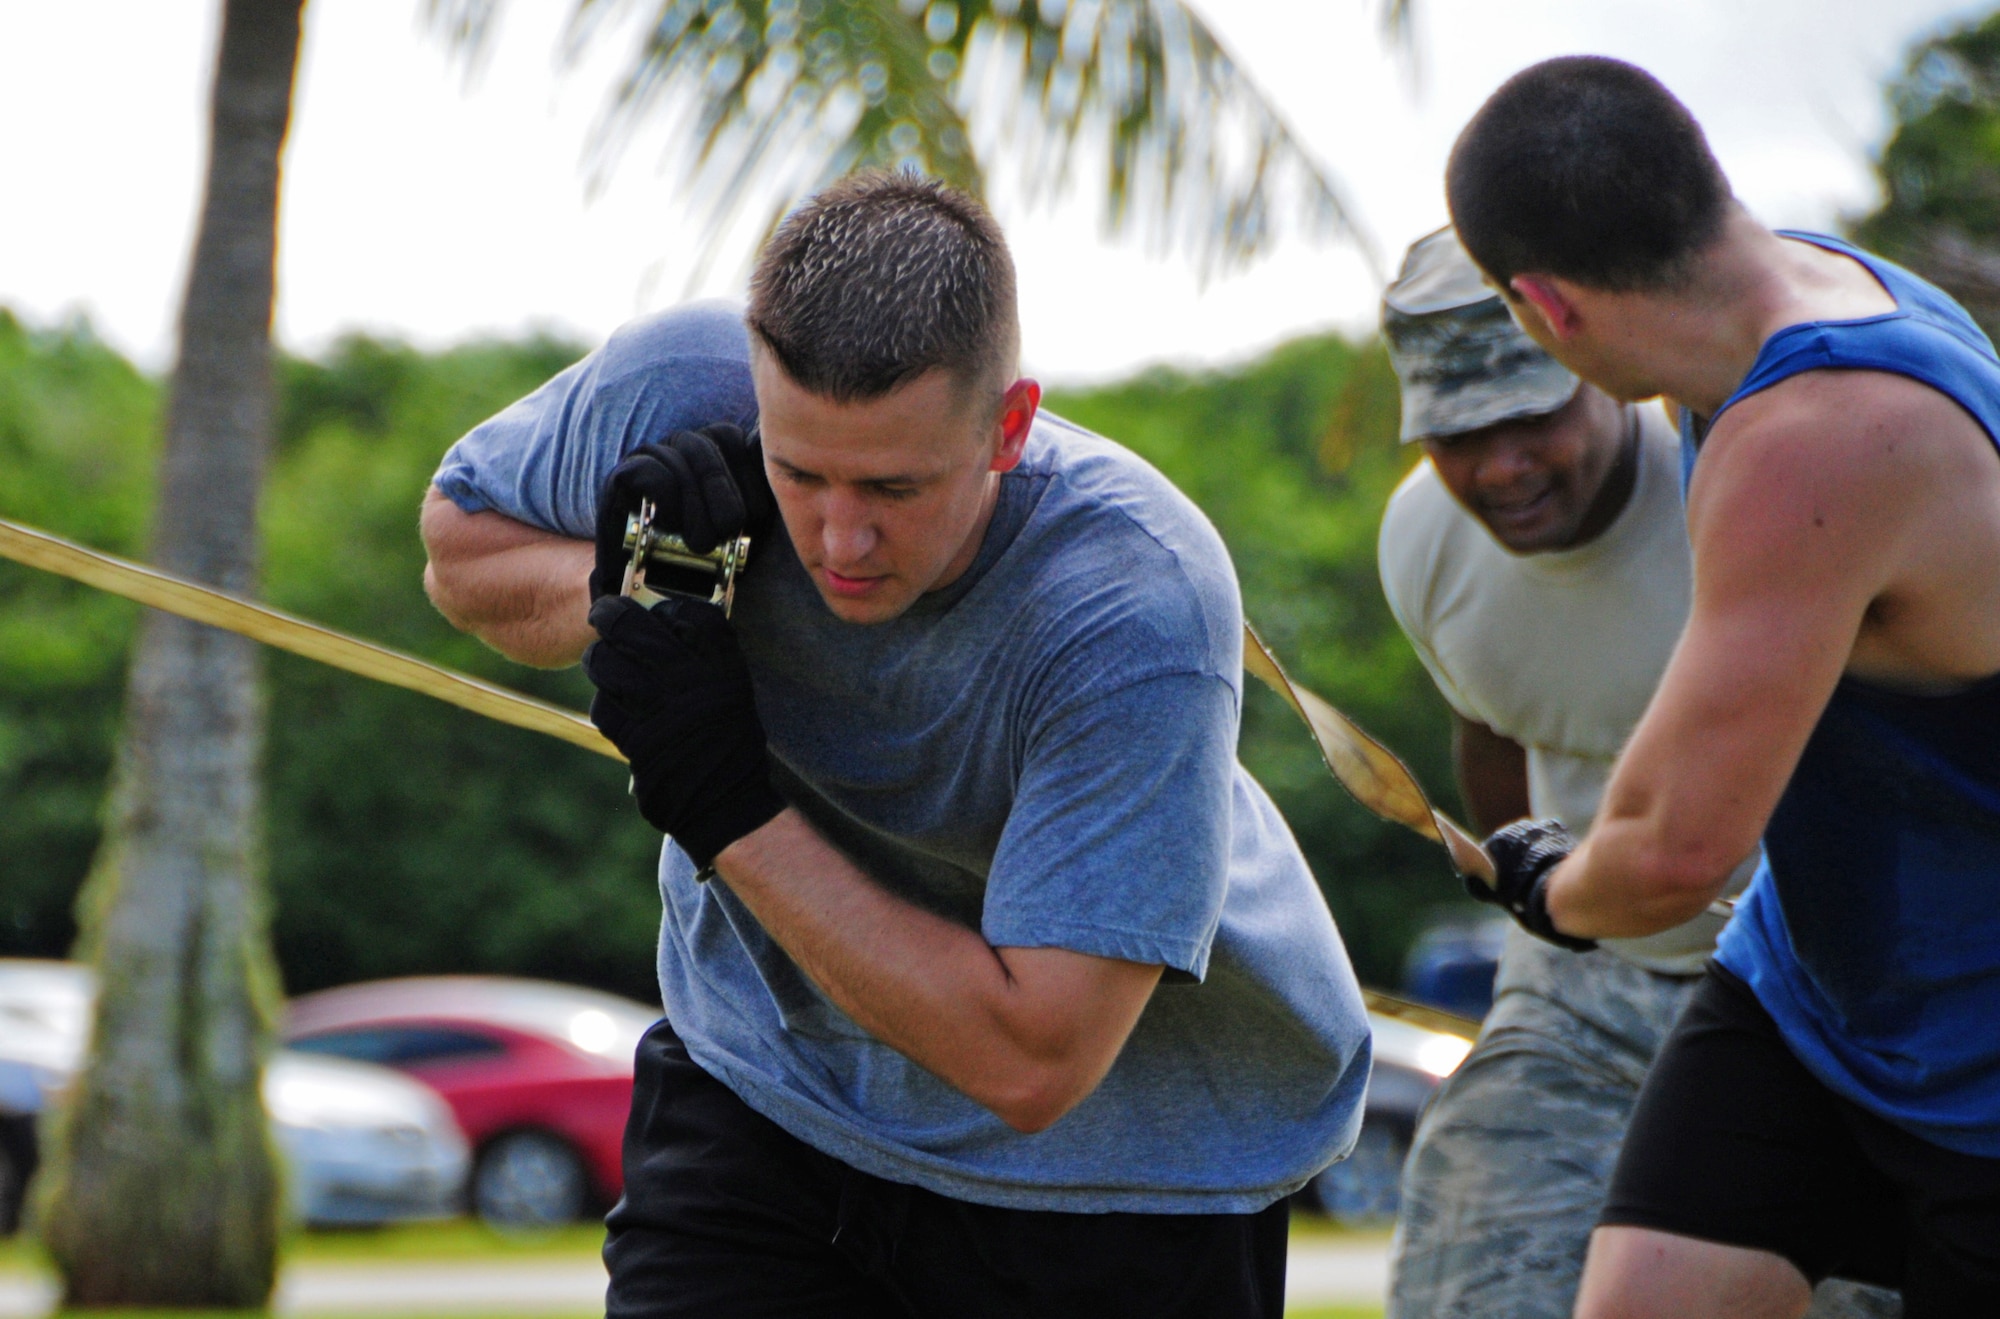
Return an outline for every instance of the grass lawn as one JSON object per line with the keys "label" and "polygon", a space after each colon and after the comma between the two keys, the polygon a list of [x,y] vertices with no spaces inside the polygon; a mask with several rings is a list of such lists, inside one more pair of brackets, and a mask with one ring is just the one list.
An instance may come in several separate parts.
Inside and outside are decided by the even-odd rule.
{"label": "grass lawn", "polygon": [[301,1232],[288,1236],[284,1249],[287,1261],[364,1261],[461,1260],[471,1258],[530,1258],[540,1256],[595,1257],[603,1246],[604,1230],[600,1223],[582,1223],[559,1229],[527,1232],[499,1232],[469,1218],[441,1222],[399,1225],[391,1228]]}
{"label": "grass lawn", "polygon": [[1393,1223],[1385,1223],[1379,1226],[1349,1227],[1317,1214],[1308,1214],[1295,1210],[1290,1220],[1290,1241],[1294,1247],[1304,1244],[1323,1243],[1377,1241],[1386,1244],[1393,1232]]}
{"label": "grass lawn", "polygon": [[[443,1222],[399,1225],[391,1228],[301,1232],[288,1234],[282,1248],[286,1261],[315,1262],[461,1260],[472,1258],[595,1257],[603,1242],[603,1228],[594,1223],[541,1232],[500,1233],[471,1220],[460,1219]],[[31,1272],[44,1270],[46,1262],[39,1248],[25,1233],[0,1240],[0,1272]]]}
{"label": "grass lawn", "polygon": [[[374,1262],[409,1264],[430,1260],[445,1262],[473,1259],[588,1258],[596,1256],[604,1236],[600,1224],[584,1224],[545,1233],[500,1233],[467,1219],[369,1230],[293,1233],[283,1246],[287,1262],[363,1264]],[[40,1273],[47,1267],[38,1249],[25,1235],[0,1240],[0,1274]],[[1286,1319],[1381,1319],[1381,1307],[1309,1305],[1288,1310]],[[1358,1235],[1318,1219],[1299,1217],[1292,1228],[1294,1241],[1354,1240]],[[454,1311],[451,1319],[593,1319],[589,1312],[510,1312],[485,1316]],[[89,1319],[190,1319],[187,1311],[98,1310],[89,1312]],[[309,1319],[434,1319],[433,1315],[416,1310],[405,1312],[369,1311],[365,1316],[315,1312]]]}
{"label": "grass lawn", "polygon": [[[287,1236],[283,1249],[287,1261],[446,1260],[494,1257],[595,1256],[603,1243],[603,1228],[597,1223],[584,1223],[552,1231],[500,1233],[469,1218],[375,1229],[297,1232]],[[1353,1241],[1387,1237],[1387,1231],[1359,1232],[1336,1225],[1325,1219],[1300,1215],[1293,1218],[1291,1236],[1295,1243]],[[0,1270],[19,1272],[38,1270],[44,1266],[39,1250],[25,1233],[0,1240]],[[1344,1316],[1344,1311],[1326,1311],[1327,1316]]]}

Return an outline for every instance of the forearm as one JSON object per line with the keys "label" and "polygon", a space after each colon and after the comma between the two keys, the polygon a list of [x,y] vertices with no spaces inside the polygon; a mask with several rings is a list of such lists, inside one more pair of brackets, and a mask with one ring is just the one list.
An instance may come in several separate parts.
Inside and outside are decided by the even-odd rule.
{"label": "forearm", "polygon": [[1589,837],[1548,877],[1547,905],[1557,930],[1583,938],[1636,937],[1667,930],[1699,914],[1724,891],[1735,869],[1755,848],[1819,708],[1839,669],[1796,662],[1753,683],[1751,655],[1772,667],[1770,646],[1692,626],[1650,707],[1616,766]]}
{"label": "forearm", "polygon": [[818,835],[796,810],[790,810],[721,851],[716,871],[822,991],[863,1028],[1023,1132],[1046,1128],[1093,1090],[1108,1070],[1159,975],[1159,970],[1053,949],[995,949],[977,932],[892,896]]}
{"label": "forearm", "polygon": [[1572,855],[1552,872],[1548,881],[1548,909],[1557,929],[1567,934],[1592,939],[1641,937],[1676,927],[1700,914],[1723,892],[1735,867],[1705,851],[1673,850],[1641,820],[1601,819]]}
{"label": "forearm", "polygon": [[454,626],[473,635],[513,661],[542,668],[562,668],[576,663],[595,635],[587,623],[589,601],[587,579],[593,562],[589,543],[571,542],[556,546],[517,549],[453,573],[441,572],[435,562],[425,568],[424,584],[433,603]]}
{"label": "forearm", "polygon": [[574,664],[595,635],[587,623],[593,545],[539,530],[492,512],[465,514],[432,489],[424,505],[421,528],[429,558],[424,575],[425,590],[436,607],[455,626],[474,635],[509,658],[538,667],[555,668]]}
{"label": "forearm", "polygon": [[1773,624],[1782,611],[1757,605],[1722,617],[1704,608],[1698,584],[1696,610],[1657,692],[1615,768],[1589,837],[1548,879],[1548,910],[1558,930],[1582,937],[1634,937],[1663,931],[1694,917],[1721,895],[1742,859],[1755,850],[1815,721],[1840,674],[1840,655],[1823,646],[1800,646],[1797,635]]}

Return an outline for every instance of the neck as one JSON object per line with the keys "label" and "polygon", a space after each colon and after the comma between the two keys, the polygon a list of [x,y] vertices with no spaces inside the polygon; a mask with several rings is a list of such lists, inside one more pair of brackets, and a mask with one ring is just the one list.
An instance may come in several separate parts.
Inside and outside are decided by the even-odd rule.
{"label": "neck", "polygon": [[1623,512],[1632,497],[1639,468],[1639,415],[1635,405],[1619,405],[1616,414],[1620,430],[1619,451],[1574,536],[1563,548],[1568,549],[1588,544],[1606,532]]}
{"label": "neck", "polygon": [[1704,255],[1689,286],[1670,295],[1643,295],[1656,309],[1652,346],[1660,391],[1703,417],[1712,416],[1741,385],[1766,341],[1783,328],[1811,321],[1854,318],[1894,311],[1895,301],[1866,268],[1844,255],[1772,233],[1738,209],[1726,223],[1723,235]]}
{"label": "neck", "polygon": [[1711,415],[1732,395],[1748,373],[1771,330],[1774,313],[1788,302],[1781,241],[1739,209],[1725,223],[1723,234],[1701,255],[1696,269],[1685,285],[1670,292],[1615,295],[1629,300],[1625,322],[1628,340],[1648,361],[1650,378],[1658,390],[1702,416]]}
{"label": "neck", "polygon": [[986,476],[978,515],[968,535],[938,580],[928,589],[933,592],[945,589],[961,578],[977,559],[994,514],[1001,488],[1001,474],[988,472]]}

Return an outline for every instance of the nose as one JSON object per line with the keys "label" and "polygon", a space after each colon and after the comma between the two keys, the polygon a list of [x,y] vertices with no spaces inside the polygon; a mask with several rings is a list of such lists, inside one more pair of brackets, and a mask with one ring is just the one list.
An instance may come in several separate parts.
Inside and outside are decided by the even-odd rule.
{"label": "nose", "polygon": [[851,493],[835,489],[828,492],[824,504],[821,530],[822,550],[826,564],[837,571],[863,565],[880,540],[865,501]]}
{"label": "nose", "polygon": [[1503,439],[1489,445],[1481,456],[1475,472],[1475,479],[1482,488],[1493,490],[1504,490],[1518,485],[1535,477],[1540,466],[1527,446],[1508,442]]}

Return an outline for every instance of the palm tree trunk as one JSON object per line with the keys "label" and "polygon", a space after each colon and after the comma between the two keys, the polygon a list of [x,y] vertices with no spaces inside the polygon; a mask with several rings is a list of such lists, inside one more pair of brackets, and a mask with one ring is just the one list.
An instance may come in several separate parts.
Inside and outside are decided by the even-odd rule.
{"label": "palm tree trunk", "polygon": [[[64,1280],[66,1304],[262,1307],[275,1279],[280,1188],[258,1085],[278,996],[263,899],[259,776],[264,727],[261,662],[252,642],[161,614],[147,615],[134,657],[106,836],[81,901],[82,949],[96,965],[101,991],[93,1047],[51,1141],[43,1233]],[[280,160],[289,118],[303,0],[225,0],[204,207],[183,305],[153,533],[157,564],[236,592],[255,593],[258,563],[257,502],[271,426],[270,340]]]}

